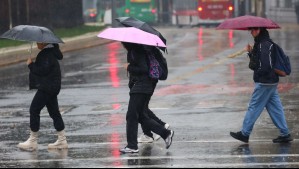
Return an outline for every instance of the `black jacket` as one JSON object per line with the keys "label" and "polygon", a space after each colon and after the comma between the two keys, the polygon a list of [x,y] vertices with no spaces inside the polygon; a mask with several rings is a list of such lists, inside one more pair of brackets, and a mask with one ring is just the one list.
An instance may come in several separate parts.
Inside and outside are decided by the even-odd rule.
{"label": "black jacket", "polygon": [[30,89],[37,89],[45,92],[51,95],[58,95],[60,91],[61,87],[61,73],[60,66],[58,60],[62,60],[63,56],[60,50],[59,49],[58,45],[54,45],[54,47],[52,48],[46,48],[39,52],[37,56],[36,61],[28,66],[30,70],[29,81],[29,85]]}
{"label": "black jacket", "polygon": [[253,50],[249,55],[251,57],[255,56],[257,59],[257,66],[254,70],[254,80],[256,83],[273,84],[278,83],[279,81],[279,77],[275,72],[273,66],[275,62],[275,58],[272,52],[273,48],[273,43],[269,36],[268,30],[264,29],[263,28],[260,34],[256,39],[255,37],[255,42]]}
{"label": "black jacket", "polygon": [[147,55],[145,51],[141,48],[135,48],[131,50],[130,49],[127,55],[127,59],[128,63],[130,63],[128,67],[128,71],[130,79],[129,82],[130,94],[139,93],[148,94],[152,95],[154,91],[154,88],[158,80],[154,80],[149,77],[149,63]]}

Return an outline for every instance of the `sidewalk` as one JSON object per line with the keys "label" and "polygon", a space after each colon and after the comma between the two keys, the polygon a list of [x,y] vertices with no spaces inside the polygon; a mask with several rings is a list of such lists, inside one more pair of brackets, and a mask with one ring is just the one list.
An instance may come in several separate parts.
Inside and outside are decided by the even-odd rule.
{"label": "sidewalk", "polygon": [[[61,39],[65,42],[64,44],[60,44],[60,48],[62,52],[68,52],[83,49],[92,47],[112,42],[109,40],[102,39],[97,37],[98,32],[91,32],[93,33],[89,33],[75,37],[69,38],[65,38]],[[0,67],[9,65],[17,63],[24,61],[26,61],[30,54],[29,53],[30,47],[30,43],[27,44],[14,47],[0,48],[0,58],[1,62],[0,63]],[[36,46],[35,42],[33,45],[32,58],[36,57],[39,51],[36,47]]]}
{"label": "sidewalk", "polygon": [[299,24],[295,23],[279,23],[280,27],[284,30],[290,30],[288,29],[295,30],[299,30]]}

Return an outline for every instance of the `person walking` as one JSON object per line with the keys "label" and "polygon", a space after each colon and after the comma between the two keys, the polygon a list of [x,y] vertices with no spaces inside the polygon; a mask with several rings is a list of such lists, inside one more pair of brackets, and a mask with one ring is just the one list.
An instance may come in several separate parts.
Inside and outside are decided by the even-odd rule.
{"label": "person walking", "polygon": [[[154,135],[150,129],[146,128],[146,126],[142,125],[141,126],[143,133],[138,139],[138,143],[151,143],[161,138],[160,136],[155,134],[155,137]],[[170,125],[167,123],[166,123],[156,116],[153,111],[149,109],[148,104],[147,105],[146,112],[150,118],[154,120],[161,125],[165,127],[165,129],[169,129]],[[161,55],[163,54],[157,48],[152,46],[148,46],[144,45],[144,47],[147,53],[153,53],[156,55]],[[153,93],[154,93],[155,90],[158,83],[158,80],[156,79],[152,79],[153,83]],[[152,95],[154,95],[152,94],[150,98],[151,100]],[[164,56],[160,56],[162,57]]]}
{"label": "person walking", "polygon": [[35,62],[33,62],[31,58],[28,58],[27,63],[28,67],[30,70],[30,85],[30,89],[38,89],[35,95],[31,104],[30,111],[30,136],[28,140],[23,143],[19,143],[18,146],[20,149],[31,150],[36,150],[38,147],[37,140],[38,142],[38,132],[40,129],[40,116],[41,110],[45,107],[47,107],[49,113],[54,122],[54,126],[57,131],[58,137],[56,142],[48,145],[48,149],[61,149],[68,148],[67,141],[65,135],[65,125],[59,110],[58,101],[57,97],[60,92],[61,86],[61,73],[60,66],[58,60],[62,60],[63,56],[59,48],[59,44],[37,43],[37,47],[41,50],[38,54]]}
{"label": "person walking", "polygon": [[248,109],[243,122],[243,127],[241,131],[237,132],[230,132],[230,135],[234,138],[240,141],[247,143],[249,142],[249,138],[254,126],[255,122],[260,116],[264,109],[266,108],[272,120],[275,125],[280,131],[280,136],[272,141],[275,143],[284,143],[289,142],[293,140],[289,131],[286,120],[283,108],[278,92],[277,88],[279,81],[279,76],[275,72],[273,68],[273,63],[275,63],[275,58],[272,52],[272,49],[274,44],[270,38],[269,34],[266,28],[250,28],[250,30],[255,42],[253,47],[249,45],[245,48],[249,52],[250,62],[249,67],[254,71],[254,75],[255,89],[252,96]]}
{"label": "person walking", "polygon": [[174,131],[168,130],[154,120],[149,117],[147,112],[148,108],[149,101],[153,92],[154,86],[155,81],[149,77],[149,70],[147,54],[143,46],[142,45],[124,42],[122,42],[123,46],[127,51],[127,58],[128,64],[125,65],[125,69],[128,71],[129,75],[130,100],[126,117],[127,124],[126,128],[127,142],[128,143],[126,147],[120,150],[121,153],[139,153],[137,138],[138,130],[138,122],[150,130],[159,135],[165,140],[167,150],[171,146],[174,134]]}
{"label": "person walking", "polygon": [[[161,137],[158,135],[154,136],[154,135],[151,130],[146,127],[147,126],[142,125],[141,126],[143,133],[138,139],[138,143],[151,143],[155,141],[160,139]],[[155,121],[159,124],[163,126],[164,126],[165,129],[169,129],[170,125],[167,123],[166,123],[156,116],[153,111],[148,108],[148,104],[147,103],[146,113],[147,113],[149,118],[153,119]],[[156,82],[154,85],[154,91],[157,84]]]}

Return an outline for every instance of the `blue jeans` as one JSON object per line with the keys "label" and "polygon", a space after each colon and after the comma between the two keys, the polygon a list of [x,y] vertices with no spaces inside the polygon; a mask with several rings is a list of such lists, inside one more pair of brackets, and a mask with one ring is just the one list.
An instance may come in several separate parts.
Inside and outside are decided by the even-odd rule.
{"label": "blue jeans", "polygon": [[244,119],[242,133],[245,136],[250,136],[251,133],[254,125],[256,121],[260,116],[264,109],[265,108],[266,108],[272,120],[275,125],[280,131],[280,135],[282,136],[286,136],[289,134],[289,130],[287,125],[283,108],[282,104],[280,100],[277,88],[277,85],[265,85],[258,83],[255,84],[255,89],[250,102],[249,107]]}

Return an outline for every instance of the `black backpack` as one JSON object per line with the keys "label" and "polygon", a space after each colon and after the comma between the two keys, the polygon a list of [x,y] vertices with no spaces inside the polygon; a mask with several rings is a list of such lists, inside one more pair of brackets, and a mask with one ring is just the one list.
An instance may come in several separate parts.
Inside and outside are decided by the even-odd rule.
{"label": "black backpack", "polygon": [[273,64],[275,73],[282,77],[284,77],[291,74],[291,66],[289,57],[288,57],[280,46],[273,42],[273,49],[272,51],[275,58],[275,63]]}
{"label": "black backpack", "polygon": [[161,51],[158,50],[158,54],[156,55],[155,56],[159,63],[162,70],[162,73],[159,79],[160,80],[166,80],[168,76],[168,70],[167,61],[166,59],[161,52]]}

